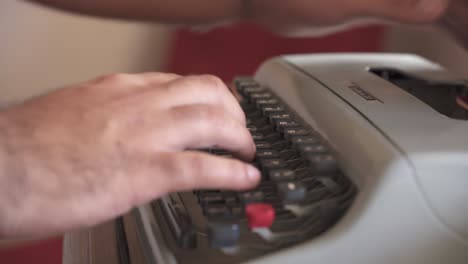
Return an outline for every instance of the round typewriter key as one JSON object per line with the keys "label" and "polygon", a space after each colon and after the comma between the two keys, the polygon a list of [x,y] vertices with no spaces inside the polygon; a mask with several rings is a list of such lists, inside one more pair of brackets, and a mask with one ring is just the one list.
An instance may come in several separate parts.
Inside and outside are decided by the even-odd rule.
{"label": "round typewriter key", "polygon": [[306,189],[304,185],[298,182],[285,182],[283,183],[278,183],[278,191],[284,203],[296,203],[300,202],[304,200],[306,196]]}
{"label": "round typewriter key", "polygon": [[213,247],[219,247],[217,248],[227,247],[231,247],[235,246],[237,242],[240,238],[240,227],[237,222],[229,221],[211,221],[208,225],[208,235],[210,243]]}
{"label": "round typewriter key", "polygon": [[248,224],[249,228],[268,228],[272,225],[275,218],[275,211],[272,205],[264,203],[257,203],[255,204],[250,204],[246,206],[245,212],[248,220]]}

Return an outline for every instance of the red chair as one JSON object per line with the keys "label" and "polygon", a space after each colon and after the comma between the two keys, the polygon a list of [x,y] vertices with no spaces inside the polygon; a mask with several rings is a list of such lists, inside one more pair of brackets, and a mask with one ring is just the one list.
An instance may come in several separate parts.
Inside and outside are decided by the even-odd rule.
{"label": "red chair", "polygon": [[0,247],[0,263],[5,264],[26,264],[35,263],[42,264],[40,263],[49,264],[58,264],[62,263],[62,238],[60,237],[58,238],[53,238],[41,241],[29,242],[22,243],[17,246]]}
{"label": "red chair", "polygon": [[318,38],[287,38],[278,36],[249,24],[244,24],[233,27],[218,28],[210,32],[202,34],[187,30],[182,30],[176,34],[169,53],[169,58],[166,71],[184,74],[208,73],[217,75],[226,81],[231,81],[233,76],[240,75],[252,74],[262,61],[273,56],[282,54],[331,52],[376,51],[381,50],[384,28],[380,26],[372,26],[364,27]]}

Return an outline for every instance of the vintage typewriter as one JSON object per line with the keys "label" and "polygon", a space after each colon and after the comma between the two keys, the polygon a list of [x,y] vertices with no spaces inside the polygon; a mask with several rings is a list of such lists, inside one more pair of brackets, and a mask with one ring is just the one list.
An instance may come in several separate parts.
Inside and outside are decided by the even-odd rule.
{"label": "vintage typewriter", "polygon": [[[465,80],[448,72],[438,65],[412,54],[329,54],[295,55],[272,58],[264,63],[252,77],[239,77],[233,82],[242,98],[241,104],[248,120],[248,127],[257,146],[257,154],[253,162],[262,172],[262,182],[255,189],[242,192],[219,190],[196,190],[192,192],[174,193],[133,210],[133,214],[138,224],[138,233],[147,263],[424,263],[468,263],[468,111],[456,103],[456,98],[468,96],[468,89]],[[209,149],[214,155],[231,156],[225,150]]]}

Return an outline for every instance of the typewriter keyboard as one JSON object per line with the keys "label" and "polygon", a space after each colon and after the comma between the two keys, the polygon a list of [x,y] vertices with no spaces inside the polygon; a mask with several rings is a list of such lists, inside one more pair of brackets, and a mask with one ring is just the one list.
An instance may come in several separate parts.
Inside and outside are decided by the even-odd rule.
{"label": "typewriter keyboard", "polygon": [[[167,233],[172,246],[172,250],[180,262],[195,263],[197,254],[203,257],[204,263],[210,259],[215,263],[236,263],[250,259],[315,238],[332,227],[351,205],[357,193],[357,189],[340,168],[334,151],[324,138],[317,133],[275,95],[271,90],[250,78],[239,78],[234,82],[239,93],[243,97],[241,104],[247,118],[247,125],[256,145],[257,151],[253,164],[262,172],[262,182],[254,189],[242,192],[218,190],[199,190],[192,192],[174,194],[153,203],[156,215],[169,226]],[[232,157],[227,151],[212,148],[209,153],[227,157]]]}

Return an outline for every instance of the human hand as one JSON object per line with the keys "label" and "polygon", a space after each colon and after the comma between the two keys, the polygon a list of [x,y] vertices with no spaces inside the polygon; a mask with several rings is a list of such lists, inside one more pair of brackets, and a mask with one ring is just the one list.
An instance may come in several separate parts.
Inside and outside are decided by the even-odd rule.
{"label": "human hand", "polygon": [[352,22],[351,24],[363,22],[378,20],[408,23],[429,23],[434,22],[439,19],[443,15],[451,0],[330,0],[326,1],[316,0],[291,0],[287,1],[275,0],[251,0],[251,5],[248,9],[249,15],[253,20],[258,22],[277,32],[292,34],[306,32],[318,33],[341,28],[346,23]]}
{"label": "human hand", "polygon": [[228,150],[244,161],[252,159],[255,152],[253,141],[246,127],[245,116],[234,97],[220,80],[211,76],[182,77],[174,74],[147,73],[133,75],[123,74],[106,76],[84,83],[62,89],[0,112],[1,151],[0,162],[0,237],[10,237],[48,235],[99,223],[124,213],[136,205],[147,202],[170,192],[202,188],[215,188],[240,190],[252,187],[259,182],[259,171],[239,160],[222,158],[199,152],[187,150],[216,147]]}

